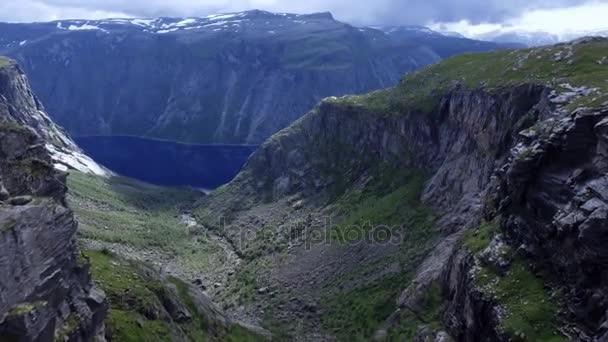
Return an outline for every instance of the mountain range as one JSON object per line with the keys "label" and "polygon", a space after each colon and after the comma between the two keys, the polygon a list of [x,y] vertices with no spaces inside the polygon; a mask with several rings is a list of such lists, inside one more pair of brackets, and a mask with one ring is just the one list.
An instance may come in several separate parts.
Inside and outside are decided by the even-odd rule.
{"label": "mountain range", "polygon": [[33,88],[45,104],[51,116],[74,136],[107,135],[125,135],[158,138],[191,143],[241,143],[258,144],[297,119],[324,97],[363,93],[397,84],[402,75],[455,54],[499,49],[514,46],[446,36],[423,27],[401,27],[379,28],[357,27],[337,21],[328,12],[304,15],[273,13],[256,10],[196,18],[113,19],[101,20],[66,20],[44,23],[0,23],[0,53],[15,58],[30,76]]}
{"label": "mountain range", "polygon": [[[355,341],[608,341],[608,38],[588,37],[557,45],[456,55],[405,75],[394,86],[364,94],[327,97],[258,146],[234,180],[208,194],[189,188],[166,188],[135,181],[89,165],[86,157],[61,127],[52,121],[18,62],[0,57],[0,341],[6,341]],[[183,110],[178,135],[202,130],[188,125],[192,108],[205,109],[197,82],[205,78],[185,71],[197,42],[206,49],[195,50],[213,62],[205,71],[223,70],[222,61],[243,68],[242,56],[254,56],[252,70],[265,70],[274,50],[281,70],[326,75],[371,62],[357,54],[339,52],[344,45],[370,48],[361,52],[366,58],[379,46],[401,49],[402,36],[413,36],[409,42],[447,39],[423,28],[357,28],[334,21],[328,13],[303,16],[248,12],[209,18],[85,21],[26,24],[15,33],[32,31],[28,39],[13,37],[10,49],[28,66],[30,79],[80,71],[80,77],[119,77],[112,87],[96,88],[96,82],[80,83],[63,98],[75,98],[94,111],[110,103],[120,108],[126,100],[133,115],[100,116],[100,122],[145,125],[140,109],[161,100],[153,81],[191,91],[182,97],[171,97],[170,104],[200,104]],[[296,54],[283,54],[267,29],[247,28],[248,14],[292,23],[282,48],[308,44]],[[307,34],[295,44],[296,19],[312,23],[323,35]],[[109,73],[117,64],[145,79],[129,86],[124,72]],[[321,50],[316,49],[320,37],[335,39]],[[175,69],[192,82],[174,81]],[[146,65],[147,56],[166,64]],[[231,25],[245,31],[236,39]],[[236,127],[226,114],[225,128]],[[86,63],[77,61],[76,54],[86,54]],[[269,91],[266,106],[278,94]],[[364,45],[353,45],[362,34]],[[396,55],[382,61],[400,61]],[[215,36],[225,28],[228,36]]]}

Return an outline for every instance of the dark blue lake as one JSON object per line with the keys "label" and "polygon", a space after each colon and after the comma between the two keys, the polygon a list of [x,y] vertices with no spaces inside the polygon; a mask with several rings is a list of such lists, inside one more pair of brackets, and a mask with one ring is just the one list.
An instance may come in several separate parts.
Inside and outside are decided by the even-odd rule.
{"label": "dark blue lake", "polygon": [[234,178],[257,147],[249,145],[209,145],[187,144],[168,141],[136,137],[118,136],[92,136],[74,138],[80,147],[92,158],[109,169],[121,175],[158,185],[177,186],[191,186],[206,189],[213,189],[227,183]]}

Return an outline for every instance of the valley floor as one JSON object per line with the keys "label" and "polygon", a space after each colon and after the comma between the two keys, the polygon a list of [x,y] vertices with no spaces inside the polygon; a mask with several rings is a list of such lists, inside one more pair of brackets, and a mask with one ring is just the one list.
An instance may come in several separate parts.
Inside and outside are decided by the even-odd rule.
{"label": "valley floor", "polygon": [[[78,236],[82,247],[92,261],[94,278],[107,283],[107,275],[100,270],[129,264],[124,260],[149,265],[153,270],[197,286],[234,319],[270,330],[276,340],[346,340],[353,338],[368,341],[394,311],[399,294],[410,280],[416,268],[434,245],[433,213],[418,202],[424,178],[421,174],[411,173],[399,180],[400,184],[377,182],[370,186],[345,193],[329,207],[318,210],[300,209],[277,227],[270,221],[259,225],[245,220],[270,220],[292,210],[292,204],[284,202],[245,213],[225,227],[218,227],[213,222],[217,219],[198,203],[205,195],[196,190],[158,187],[122,177],[104,178],[72,172],[69,177],[69,202],[80,224]],[[406,238],[398,244],[352,244],[345,239],[345,228],[369,221],[407,224],[401,228]],[[323,231],[332,235],[333,242],[309,245],[307,240],[285,236],[294,232],[285,228],[296,222],[309,228],[324,229],[317,218],[333,214],[341,224]],[[242,244],[229,234],[236,227],[264,228]],[[109,325],[115,324],[122,309],[112,305],[112,289],[106,286],[114,313],[110,317]],[[417,318],[411,317],[412,326],[400,332],[404,337],[412,337],[416,330]],[[122,317],[128,322],[138,324],[136,318]],[[112,255],[118,257],[117,262],[109,259]]]}

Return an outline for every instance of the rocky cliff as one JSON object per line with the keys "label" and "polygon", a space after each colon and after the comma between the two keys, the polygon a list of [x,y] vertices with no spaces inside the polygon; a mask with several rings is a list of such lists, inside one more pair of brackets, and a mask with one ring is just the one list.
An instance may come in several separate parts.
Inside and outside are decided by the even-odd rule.
{"label": "rocky cliff", "polygon": [[99,175],[106,175],[110,173],[100,166],[82,152],[61,127],[55,124],[49,117],[40,101],[34,94],[24,73],[18,64],[12,60],[0,56],[0,122],[7,124],[14,124],[27,127],[40,137],[51,156],[55,166],[63,170],[74,169]]}
{"label": "rocky cliff", "polygon": [[[366,95],[327,99],[290,127],[273,136],[250,159],[240,176],[202,202],[198,218],[223,232],[251,261],[243,266],[255,283],[272,290],[273,297],[257,294],[253,302],[272,301],[273,314],[295,337],[305,333],[303,340],[345,339],[354,336],[380,339],[485,341],[492,340],[591,340],[604,338],[606,306],[605,264],[605,136],[608,93],[606,89],[608,41],[592,38],[550,47],[459,56],[407,76],[398,87]],[[385,227],[395,227],[379,241],[376,232],[386,232]],[[218,212],[224,217],[219,226],[213,224]],[[259,312],[253,305],[243,311]],[[354,238],[348,231],[356,227]]]}
{"label": "rocky cliff", "polygon": [[[71,210],[66,207],[65,198],[66,189],[65,180],[66,174],[55,170],[49,153],[40,137],[29,128],[8,119],[11,113],[6,111],[6,102],[1,102],[5,106],[0,108],[0,218],[0,341],[91,341],[95,339],[104,340],[104,328],[103,321],[108,307],[104,293],[91,282],[88,264],[77,250],[74,237],[77,225]],[[2,101],[8,100],[2,91]]]}
{"label": "rocky cliff", "polygon": [[457,53],[498,49],[504,45],[443,36],[426,28],[423,35],[417,35],[414,31],[386,32],[370,28],[359,28],[337,21],[328,13],[304,15],[249,11],[196,18],[115,19],[93,21],[66,21],[26,24],[0,24],[0,51],[18,60],[31,77],[34,88],[48,108],[53,119],[75,136],[94,135],[132,135],[200,143],[247,143],[258,144],[274,133],[290,124],[327,96],[364,93],[373,90],[395,85],[403,74]]}
{"label": "rocky cliff", "polygon": [[[74,177],[82,177],[86,193],[94,198],[86,203],[87,209],[97,219],[108,213],[110,220],[126,222],[123,230],[134,229],[138,224],[159,227],[158,219],[139,206],[155,192],[161,192],[152,201],[156,204],[165,202],[170,191],[126,179],[120,179],[131,192],[125,202],[135,201],[139,207],[128,211],[146,217],[146,221],[124,219],[124,207],[114,213],[112,205],[125,195],[118,186],[107,189],[94,187],[99,184],[116,183],[115,177],[85,156],[63,130],[49,119],[40,103],[31,90],[23,73],[15,62],[0,57],[0,341],[120,341],[131,340],[212,341],[233,340],[265,341],[270,338],[265,330],[230,319],[197,288],[142,262],[132,262],[115,256],[107,249],[81,252],[77,246],[76,233],[78,224],[66,198],[68,173],[61,170],[71,168],[71,200],[74,200]],[[91,221],[76,204],[78,219],[85,227],[79,233],[86,232]],[[176,219],[165,225],[175,230]],[[177,204],[168,205],[178,213]],[[115,226],[104,221],[104,229],[110,229],[106,225]],[[159,234],[171,234],[167,229]],[[111,194],[104,198],[100,193]]]}

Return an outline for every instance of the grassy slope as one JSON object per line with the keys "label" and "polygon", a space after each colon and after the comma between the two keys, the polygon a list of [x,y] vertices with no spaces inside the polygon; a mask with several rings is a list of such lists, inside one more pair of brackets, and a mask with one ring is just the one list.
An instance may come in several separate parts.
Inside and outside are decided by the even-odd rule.
{"label": "grassy slope", "polygon": [[[174,322],[165,312],[163,306],[163,293],[168,285],[159,279],[153,279],[141,272],[136,263],[130,262],[115,258],[109,253],[101,251],[89,251],[85,254],[91,264],[93,277],[102,287],[106,293],[111,306],[106,322],[107,330],[113,340],[131,342],[166,341],[175,341],[180,334],[190,341],[196,342],[203,341],[227,341],[231,342],[258,341],[264,341],[264,339],[239,326],[232,326],[223,331],[216,331],[217,336],[209,333],[209,326],[212,322],[197,309],[191,297],[188,286],[176,277],[168,280],[175,285],[180,300],[186,307],[192,316],[191,320],[180,322]],[[161,313],[159,317],[154,317],[152,313]],[[176,331],[182,332],[176,335]]]}
{"label": "grassy slope", "polygon": [[180,220],[180,214],[190,206],[194,201],[202,196],[199,192],[187,189],[169,188],[154,186],[126,178],[118,177],[107,179],[72,171],[68,179],[69,201],[80,224],[79,237],[87,239],[124,244],[140,248],[156,250],[167,256],[181,258],[185,264],[197,269],[209,267],[209,257],[218,251],[217,246],[209,242],[203,232],[189,228]]}
{"label": "grassy slope", "polygon": [[[353,273],[341,276],[332,283],[326,284],[327,295],[325,301],[328,312],[324,319],[325,324],[340,340],[353,339],[359,341],[367,341],[395,309],[395,300],[413,275],[417,267],[431,249],[438,234],[434,228],[435,214],[420,202],[420,195],[426,178],[424,174],[415,170],[399,171],[384,167],[378,173],[378,180],[362,189],[350,189],[334,205],[337,213],[342,216],[338,225],[332,232],[333,237],[341,244],[352,242],[349,238],[348,227],[364,227],[360,234],[367,234],[365,227],[390,226],[403,237],[397,254],[388,256],[372,264],[363,265]],[[362,279],[378,270],[385,269],[391,265],[398,265],[399,270],[387,274],[348,291],[334,291],[345,282],[351,282],[355,279]]]}
{"label": "grassy slope", "polygon": [[398,87],[360,96],[349,96],[333,99],[335,103],[351,106],[364,106],[376,113],[388,115],[402,115],[414,110],[430,111],[445,92],[456,84],[460,84],[470,89],[486,88],[490,90],[525,83],[543,84],[559,90],[564,90],[561,84],[569,84],[576,87],[584,86],[598,88],[597,92],[578,100],[573,106],[600,104],[608,100],[608,59],[608,39],[594,42],[574,45],[563,44],[555,46],[517,50],[505,50],[479,54],[465,54],[454,57],[406,76]]}
{"label": "grassy slope", "polygon": [[[501,328],[512,338],[516,340],[541,341],[563,341],[567,340],[556,332],[558,327],[557,320],[558,306],[547,290],[543,280],[534,274],[522,258],[515,256],[513,263],[504,274],[495,270],[489,265],[482,265],[476,272],[475,280],[481,291],[505,309],[505,316]],[[494,235],[499,231],[495,223],[483,222],[478,229],[469,231],[464,238],[464,245],[475,254],[479,254],[489,245]]]}
{"label": "grassy slope", "polygon": [[86,257],[90,259],[92,275],[105,291],[111,306],[110,312],[106,320],[107,328],[110,336],[120,341],[171,341],[171,334],[170,323],[160,319],[148,320],[145,316],[147,312],[159,311],[162,306],[160,299],[156,296],[156,291],[163,285],[159,282],[153,282],[142,277],[134,266],[124,261],[115,260],[107,253],[90,251],[86,253]]}

